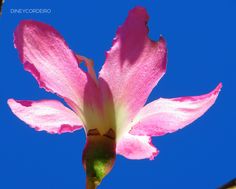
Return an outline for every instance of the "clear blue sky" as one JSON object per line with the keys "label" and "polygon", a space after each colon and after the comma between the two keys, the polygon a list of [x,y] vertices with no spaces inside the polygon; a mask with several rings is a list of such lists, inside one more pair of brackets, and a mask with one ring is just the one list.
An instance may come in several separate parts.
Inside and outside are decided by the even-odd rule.
{"label": "clear blue sky", "polygon": [[[235,105],[236,79],[235,69],[236,69],[235,47],[236,41],[236,4],[234,0],[200,0],[196,1],[182,0],[145,0],[119,1],[97,0],[77,1],[61,0],[60,2],[44,0],[8,0],[3,9],[3,15],[0,19],[0,60],[1,64],[0,75],[1,88],[0,97],[0,189],[77,189],[84,188],[85,182],[85,176],[81,162],[81,156],[85,140],[84,131],[79,131],[72,134],[56,135],[50,135],[44,132],[36,132],[13,115],[6,104],[8,98],[35,100],[40,99],[59,99],[40,88],[34,78],[24,70],[17,53],[13,46],[13,32],[20,19],[33,19],[45,22],[55,27],[65,38],[70,47],[75,51],[95,60],[96,71],[100,70],[105,58],[104,52],[109,49],[117,27],[124,22],[129,10],[135,6],[140,5],[146,7],[150,16],[149,28],[151,39],[157,39],[161,33],[167,41],[168,49],[168,68],[166,74],[150,96],[149,101],[162,97],[173,97],[189,95],[198,95],[211,91],[221,80],[223,88],[215,105],[202,117],[188,127],[175,133],[153,139],[153,143],[161,151],[154,161],[145,160],[139,161],[132,161],[118,156],[114,169],[104,180],[100,188],[106,189],[131,188],[141,189],[146,188],[169,189],[177,188],[186,189],[214,189],[231,179],[236,177],[236,153],[235,149],[236,127],[235,121],[236,115]],[[51,8],[52,14],[10,14],[11,8]]]}

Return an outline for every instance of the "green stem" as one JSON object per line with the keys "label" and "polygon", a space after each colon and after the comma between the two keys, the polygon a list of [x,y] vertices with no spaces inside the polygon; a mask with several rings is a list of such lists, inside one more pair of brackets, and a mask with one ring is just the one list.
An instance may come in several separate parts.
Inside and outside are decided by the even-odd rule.
{"label": "green stem", "polygon": [[97,188],[97,184],[92,180],[87,177],[86,180],[86,189],[96,189]]}

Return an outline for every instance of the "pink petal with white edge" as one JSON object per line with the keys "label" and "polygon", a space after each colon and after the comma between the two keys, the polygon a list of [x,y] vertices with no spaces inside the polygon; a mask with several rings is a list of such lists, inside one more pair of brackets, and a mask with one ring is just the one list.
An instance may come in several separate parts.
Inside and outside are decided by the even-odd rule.
{"label": "pink petal with white edge", "polygon": [[[148,33],[147,22],[149,17],[145,9],[140,7],[137,7],[130,11],[128,17],[123,25],[118,30],[111,49],[107,53],[106,59],[99,76],[100,80],[103,79],[109,86],[112,93],[113,101],[118,104],[126,104],[131,118],[143,107],[150,93],[155,86],[164,74],[166,70],[166,55],[167,53],[166,44],[162,36],[158,42],[153,41],[148,38]],[[103,88],[102,83],[101,86]]]}
{"label": "pink petal with white edge", "polygon": [[[18,50],[20,58],[24,65],[25,70],[29,71],[36,79],[41,87],[50,92],[55,93],[64,98],[70,105],[75,104],[80,108],[83,106],[84,93],[85,88],[92,87],[87,84],[95,86],[92,78],[82,70],[78,66],[78,62],[76,57],[74,53],[69,48],[61,35],[52,27],[46,24],[40,22],[27,20],[20,22],[14,34],[14,40],[15,46]],[[88,98],[89,95],[86,94]]]}
{"label": "pink petal with white edge", "polygon": [[116,149],[117,154],[121,155],[129,159],[135,159],[139,160],[140,159],[144,159],[148,158],[151,160],[152,160],[158,155],[159,151],[153,146],[151,142],[151,138],[147,136],[136,136],[129,134],[127,134],[124,136],[118,141]]}
{"label": "pink petal with white edge", "polygon": [[67,132],[72,132],[74,131],[83,128],[82,123],[78,116],[71,110],[63,105],[61,102],[54,100],[31,101],[29,101],[9,99],[8,101],[8,105],[9,105],[13,113],[23,121],[28,124],[33,128],[38,131],[47,131],[48,133],[55,134],[59,134]]}
{"label": "pink petal with white edge", "polygon": [[171,133],[188,125],[204,114],[214,103],[216,100],[220,91],[222,84],[220,83],[213,91],[207,94],[199,96],[185,97],[175,98],[171,99],[167,99],[161,98],[146,105],[138,114],[133,123],[133,126],[130,133],[136,135],[159,136],[164,134]]}

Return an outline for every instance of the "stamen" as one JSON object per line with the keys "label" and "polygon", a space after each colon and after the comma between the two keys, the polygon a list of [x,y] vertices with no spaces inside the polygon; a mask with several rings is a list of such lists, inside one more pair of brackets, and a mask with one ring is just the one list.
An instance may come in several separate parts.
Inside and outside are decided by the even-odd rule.
{"label": "stamen", "polygon": [[114,133],[113,129],[110,128],[107,132],[107,134],[106,132],[103,136],[107,137],[113,140],[115,139],[115,131]]}
{"label": "stamen", "polygon": [[89,75],[91,76],[96,83],[97,84],[98,84],[97,77],[96,78],[96,73],[93,67],[94,67],[94,63],[93,60],[80,55],[76,55],[79,63],[85,62],[85,64],[88,70]]}
{"label": "stamen", "polygon": [[89,131],[88,129],[87,136],[100,136],[100,134],[98,130],[99,129],[90,129]]}

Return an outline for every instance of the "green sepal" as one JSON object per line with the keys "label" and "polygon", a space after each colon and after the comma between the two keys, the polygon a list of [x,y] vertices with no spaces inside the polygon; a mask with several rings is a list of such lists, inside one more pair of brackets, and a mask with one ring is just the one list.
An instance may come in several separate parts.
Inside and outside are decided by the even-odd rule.
{"label": "green sepal", "polygon": [[90,134],[88,132],[88,134],[85,147],[83,153],[83,165],[86,172],[87,181],[87,185],[90,183],[91,186],[93,182],[95,186],[94,188],[101,183],[102,179],[110,172],[114,164],[116,156],[116,151],[115,153],[116,145],[115,139],[112,134],[111,136],[111,131],[107,132],[109,134],[101,135],[97,132]]}

